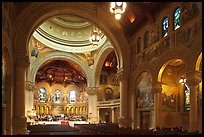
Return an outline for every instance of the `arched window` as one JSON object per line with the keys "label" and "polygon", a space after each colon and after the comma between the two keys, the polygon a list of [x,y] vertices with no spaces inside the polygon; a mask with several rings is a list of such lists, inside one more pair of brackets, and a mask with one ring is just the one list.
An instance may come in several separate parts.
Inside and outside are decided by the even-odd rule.
{"label": "arched window", "polygon": [[189,111],[190,109],[190,90],[186,84],[184,86],[184,109],[185,111]]}
{"label": "arched window", "polygon": [[150,43],[149,33],[148,30],[145,34],[144,39],[144,49],[148,47]]}
{"label": "arched window", "polygon": [[163,37],[166,37],[168,34],[168,19],[169,18],[165,17],[162,24],[163,28]]}
{"label": "arched window", "polygon": [[139,37],[137,41],[137,53],[139,54],[141,51],[141,37]]}
{"label": "arched window", "polygon": [[43,86],[40,90],[40,102],[45,102],[46,100],[46,90]]}
{"label": "arched window", "polygon": [[75,103],[76,101],[76,92],[72,90],[71,92],[70,90],[70,103]]}
{"label": "arched window", "polygon": [[179,27],[180,29],[180,7],[176,9],[174,13],[174,30],[178,29]]}
{"label": "arched window", "polygon": [[60,100],[61,94],[60,90],[56,89],[58,90],[55,90],[54,99],[55,104],[56,103],[60,103]]}

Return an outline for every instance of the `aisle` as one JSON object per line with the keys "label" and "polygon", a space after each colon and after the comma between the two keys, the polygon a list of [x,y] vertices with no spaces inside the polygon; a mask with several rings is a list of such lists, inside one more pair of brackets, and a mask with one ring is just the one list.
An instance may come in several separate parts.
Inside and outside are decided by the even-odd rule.
{"label": "aisle", "polygon": [[67,125],[55,124],[47,124],[42,125],[32,125],[27,128],[30,130],[30,134],[28,135],[82,135],[82,134],[79,130]]}

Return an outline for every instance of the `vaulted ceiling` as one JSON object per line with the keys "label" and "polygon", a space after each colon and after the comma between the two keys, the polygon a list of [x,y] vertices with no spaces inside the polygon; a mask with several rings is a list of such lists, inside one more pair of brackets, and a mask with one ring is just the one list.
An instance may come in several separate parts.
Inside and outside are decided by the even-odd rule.
{"label": "vaulted ceiling", "polygon": [[[88,39],[89,34],[89,30],[91,22],[88,22],[86,19],[74,16],[66,15],[60,15],[47,20],[37,29],[39,36],[41,35],[51,41],[55,41],[58,45],[59,44],[63,45],[64,49],[68,49],[70,47],[64,47],[69,45],[69,46],[77,49],[76,51],[80,51],[77,48],[82,48],[87,46],[91,46]],[[153,22],[155,21],[155,15],[163,8],[169,3],[167,2],[127,2],[127,7],[120,20],[117,21],[121,24],[122,28],[121,28],[127,38],[128,38],[133,34],[138,31],[141,26],[148,21]],[[54,61],[45,63],[37,72],[36,80],[37,82],[46,81],[51,84],[56,83],[66,84],[74,82],[75,83],[86,83],[86,79],[85,79],[84,75],[78,67],[78,66],[71,62],[59,60]],[[107,57],[103,65],[102,70],[111,73],[117,73],[117,61],[116,56],[113,50]],[[110,11],[110,2],[93,2],[96,6],[110,14],[110,17],[115,18],[114,16]],[[15,2],[17,8],[15,12],[20,12],[24,8],[30,4],[28,3],[21,3]],[[52,44],[45,45],[52,49],[59,50],[51,47]],[[63,49],[62,47],[58,49]],[[42,41],[39,42],[43,43]],[[73,49],[70,50],[73,51]],[[96,50],[92,49],[90,50]]]}
{"label": "vaulted ceiling", "polygon": [[55,61],[51,61],[44,63],[38,71],[36,77],[36,82],[47,82],[51,85],[57,83],[64,85],[71,84],[82,84],[80,83],[86,84],[86,79],[83,73],[77,65],[69,61],[59,60],[53,60]]}

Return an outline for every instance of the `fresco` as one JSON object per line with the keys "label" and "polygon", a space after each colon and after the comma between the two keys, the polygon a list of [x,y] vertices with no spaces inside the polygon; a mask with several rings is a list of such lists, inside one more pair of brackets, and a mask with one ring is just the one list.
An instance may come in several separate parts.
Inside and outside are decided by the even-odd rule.
{"label": "fresco", "polygon": [[146,72],[145,72],[141,74],[138,79],[138,93],[137,104],[137,108],[152,108],[153,106],[153,101],[154,97],[152,91],[151,93],[152,85],[152,80],[150,74]]}

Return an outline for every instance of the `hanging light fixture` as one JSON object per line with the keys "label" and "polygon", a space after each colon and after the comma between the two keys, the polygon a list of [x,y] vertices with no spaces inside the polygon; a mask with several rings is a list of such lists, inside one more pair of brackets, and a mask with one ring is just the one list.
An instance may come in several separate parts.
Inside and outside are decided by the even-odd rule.
{"label": "hanging light fixture", "polygon": [[115,14],[115,18],[118,20],[121,18],[121,14],[125,12],[126,6],[126,2],[111,2],[111,5],[110,9],[111,13],[114,13]]}
{"label": "hanging light fixture", "polygon": [[95,23],[92,31],[91,40],[91,44],[92,42],[93,46],[98,46],[98,42],[99,43],[101,39],[100,35],[99,30],[96,26],[97,23],[97,27],[98,25],[98,16],[97,7],[93,8],[96,10],[96,24]]}

